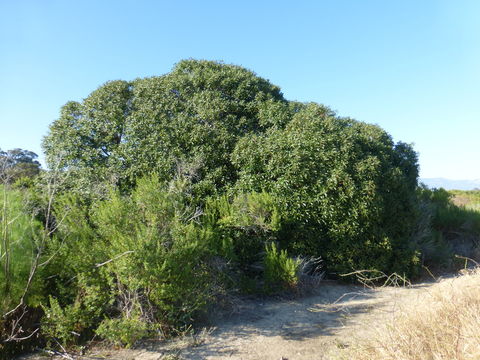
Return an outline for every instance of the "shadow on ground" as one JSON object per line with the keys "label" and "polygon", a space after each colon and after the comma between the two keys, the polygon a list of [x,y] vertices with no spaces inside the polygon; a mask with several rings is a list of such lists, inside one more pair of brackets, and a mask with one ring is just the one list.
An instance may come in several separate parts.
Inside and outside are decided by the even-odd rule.
{"label": "shadow on ground", "polygon": [[[244,358],[244,353],[257,351],[260,355],[263,343],[266,348],[280,342],[283,346],[296,347],[295,343],[324,340],[337,334],[340,329],[355,321],[356,316],[368,312],[373,308],[382,304],[383,300],[376,297],[375,290],[365,289],[359,286],[323,283],[312,295],[296,299],[278,299],[274,300],[254,299],[245,300],[238,304],[234,313],[220,317],[210,324],[216,328],[211,333],[203,337],[186,341],[183,345],[179,342],[174,350],[170,350],[170,354],[179,354],[179,359],[196,359],[256,358],[254,354]],[[157,355],[166,349],[162,343],[154,342],[149,345],[144,344],[144,349]],[[251,340],[255,338],[255,346]]]}

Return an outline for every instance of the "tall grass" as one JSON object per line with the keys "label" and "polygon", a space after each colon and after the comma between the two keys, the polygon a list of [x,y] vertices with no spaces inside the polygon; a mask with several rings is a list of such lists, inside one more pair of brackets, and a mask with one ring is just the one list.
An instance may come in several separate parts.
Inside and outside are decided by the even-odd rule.
{"label": "tall grass", "polygon": [[466,275],[453,279],[445,280],[435,285],[417,298],[401,304],[393,317],[376,326],[374,333],[348,350],[348,358],[373,360],[378,359],[406,360],[445,359],[451,360],[480,359],[480,270],[476,269]]}

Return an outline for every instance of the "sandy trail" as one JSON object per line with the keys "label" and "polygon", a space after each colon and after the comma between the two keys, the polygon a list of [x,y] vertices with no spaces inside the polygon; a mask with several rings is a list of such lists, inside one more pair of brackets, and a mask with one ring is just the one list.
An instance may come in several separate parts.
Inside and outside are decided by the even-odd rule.
{"label": "sandy trail", "polygon": [[[400,303],[425,295],[432,284],[422,284],[411,287],[399,288],[385,287],[374,290],[356,286],[324,282],[309,296],[291,300],[279,299],[262,300],[256,299],[243,300],[236,307],[236,312],[212,322],[213,330],[205,332],[194,337],[187,337],[171,342],[151,341],[143,344],[141,348],[126,350],[96,349],[87,357],[79,357],[79,359],[122,359],[155,360],[168,359],[257,360],[285,360],[336,359],[353,341],[369,336],[374,336],[372,332],[376,324],[394,316]],[[42,358],[37,356],[27,358],[30,360]]]}

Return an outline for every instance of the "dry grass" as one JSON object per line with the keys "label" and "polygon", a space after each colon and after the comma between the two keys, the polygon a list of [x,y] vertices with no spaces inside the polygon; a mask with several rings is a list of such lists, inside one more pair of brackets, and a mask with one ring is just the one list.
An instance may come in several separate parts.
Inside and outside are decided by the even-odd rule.
{"label": "dry grass", "polygon": [[404,360],[411,359],[426,360],[430,359],[435,360],[439,359],[452,360],[480,359],[480,268],[457,278],[444,280],[426,290],[422,295],[399,304],[398,308],[391,317],[385,317],[381,324],[371,324],[375,328],[372,333],[367,339],[361,340],[349,349],[347,357],[351,359],[393,359]]}

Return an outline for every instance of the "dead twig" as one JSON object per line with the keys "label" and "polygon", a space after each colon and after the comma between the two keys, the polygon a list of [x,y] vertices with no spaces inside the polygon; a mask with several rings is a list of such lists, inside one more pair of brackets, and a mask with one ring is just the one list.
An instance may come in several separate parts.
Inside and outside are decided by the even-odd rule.
{"label": "dead twig", "polygon": [[[358,270],[353,272],[345,274],[341,274],[340,276],[345,277],[355,275],[358,281],[364,286],[373,290],[379,287],[393,286],[396,287],[404,287],[411,286],[411,282],[404,276],[394,273],[388,275],[378,270]],[[380,282],[380,280],[384,280],[382,285],[377,286],[376,284]],[[378,274],[380,275],[369,276],[367,274]]]}
{"label": "dead twig", "polygon": [[134,253],[134,251],[128,250],[130,251],[126,251],[123,253],[118,255],[113,258],[110,259],[102,263],[95,264],[96,269],[97,268],[103,266],[124,256],[128,254]]}
{"label": "dead twig", "polygon": [[468,265],[468,261],[470,261],[474,263],[477,267],[480,266],[480,263],[476,261],[475,260],[468,257],[457,255],[455,255],[455,258],[464,259],[465,261],[464,269],[466,269]]}

